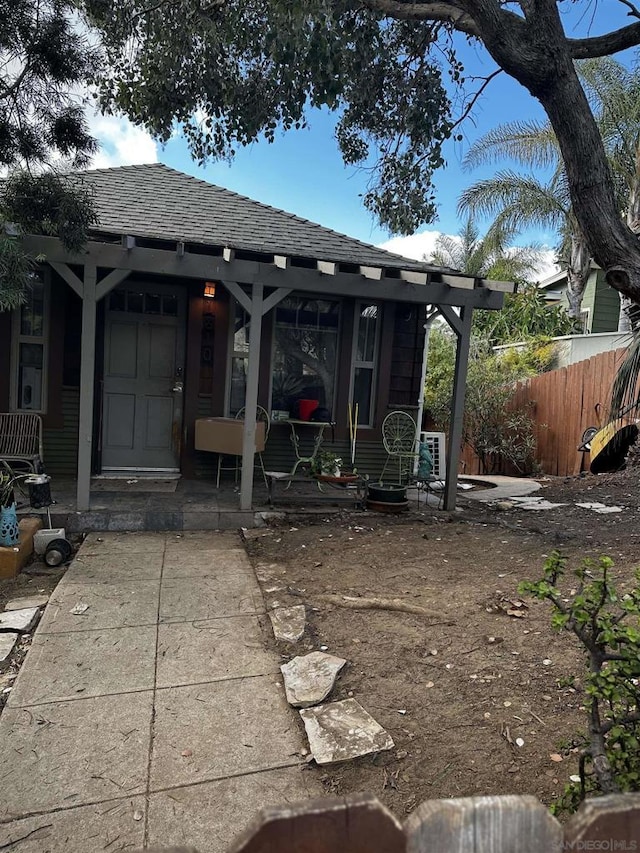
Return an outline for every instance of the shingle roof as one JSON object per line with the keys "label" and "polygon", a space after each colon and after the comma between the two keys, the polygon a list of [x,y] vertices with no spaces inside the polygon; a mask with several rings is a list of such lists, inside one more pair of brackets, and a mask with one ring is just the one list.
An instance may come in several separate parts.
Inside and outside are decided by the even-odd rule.
{"label": "shingle roof", "polygon": [[125,234],[142,238],[183,241],[187,243],[224,247],[259,253],[304,257],[333,262],[424,271],[441,269],[396,255],[278,209],[172,169],[160,163],[145,165],[127,166],[83,172],[83,178],[95,188],[95,201],[100,224],[93,229],[99,233]]}

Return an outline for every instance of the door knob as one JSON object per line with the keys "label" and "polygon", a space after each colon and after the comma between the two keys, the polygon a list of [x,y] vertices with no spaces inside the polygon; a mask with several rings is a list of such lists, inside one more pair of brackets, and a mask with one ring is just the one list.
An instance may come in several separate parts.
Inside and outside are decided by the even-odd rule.
{"label": "door knob", "polygon": [[175,393],[183,393],[183,382],[177,380],[171,390]]}

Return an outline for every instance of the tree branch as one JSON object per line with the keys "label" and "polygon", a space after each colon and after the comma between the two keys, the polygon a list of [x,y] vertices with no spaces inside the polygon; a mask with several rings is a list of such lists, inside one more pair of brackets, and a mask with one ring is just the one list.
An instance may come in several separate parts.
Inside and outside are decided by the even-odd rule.
{"label": "tree branch", "polygon": [[640,45],[640,23],[635,23],[601,36],[581,39],[566,39],[573,59],[582,59],[612,55],[628,48]]}
{"label": "tree branch", "polygon": [[483,79],[483,83],[471,98],[467,104],[463,109],[461,114],[452,126],[452,130],[464,121],[468,116],[478,100],[491,81],[504,70],[499,68]]}
{"label": "tree branch", "polygon": [[631,723],[640,722],[640,713],[632,713],[617,720],[613,720],[601,725],[601,732],[603,735],[608,733],[613,727],[620,725],[624,726]]}
{"label": "tree branch", "polygon": [[480,32],[473,18],[455,3],[450,3],[445,0],[441,2],[402,2],[402,0],[364,0],[364,5],[387,16],[395,19],[423,21],[428,20],[451,23],[455,29],[468,35],[479,36]]}

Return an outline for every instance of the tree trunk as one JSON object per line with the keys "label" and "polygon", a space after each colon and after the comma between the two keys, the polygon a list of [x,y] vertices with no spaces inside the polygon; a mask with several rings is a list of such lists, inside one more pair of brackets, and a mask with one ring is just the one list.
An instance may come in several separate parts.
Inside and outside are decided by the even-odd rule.
{"label": "tree trunk", "polygon": [[[636,235],[640,234],[640,150],[637,150],[636,157],[635,179],[630,189],[626,218],[629,229]],[[618,328],[619,332],[632,333],[637,331],[640,326],[640,307],[625,295],[620,295],[620,310]]]}
{"label": "tree trunk", "polygon": [[567,312],[575,327],[582,327],[580,322],[582,301],[591,268],[591,259],[589,249],[582,235],[573,233],[571,240],[571,249],[570,260],[567,270],[567,296],[569,307]]}
{"label": "tree trunk", "polygon": [[601,137],[590,107],[575,70],[568,42],[563,29],[556,0],[539,0],[526,6],[526,18],[504,18],[494,4],[479,1],[470,4],[484,44],[497,63],[528,90],[543,106],[558,140],[567,173],[574,213],[595,260],[606,272],[607,283],[636,302],[640,302],[640,250],[637,239],[623,220],[615,197],[613,181]]}

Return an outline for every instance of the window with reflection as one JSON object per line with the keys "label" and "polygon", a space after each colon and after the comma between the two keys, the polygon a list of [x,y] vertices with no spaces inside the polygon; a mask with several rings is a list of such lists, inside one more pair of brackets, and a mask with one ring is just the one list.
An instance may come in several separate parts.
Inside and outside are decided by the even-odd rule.
{"label": "window with reflection", "polygon": [[351,398],[354,410],[358,404],[358,424],[365,426],[372,426],[373,424],[380,330],[380,321],[381,307],[375,304],[362,302],[356,302],[354,334],[354,347],[352,361]]}
{"label": "window with reflection", "polygon": [[341,306],[340,301],[316,298],[309,296],[291,296],[284,299],[276,308],[274,330],[274,347],[272,363],[272,412],[289,413],[293,418],[297,413],[297,404],[300,399],[315,400],[333,416]]}
{"label": "window with reflection", "polygon": [[14,342],[12,380],[14,409],[22,411],[44,412],[46,408],[46,380],[48,317],[48,284],[42,271],[33,272],[31,283],[26,292],[26,301],[14,314]]}
{"label": "window with reflection", "polygon": [[236,304],[234,322],[231,361],[231,373],[229,391],[229,415],[234,416],[245,404],[246,386],[248,367],[251,316],[242,308]]}

